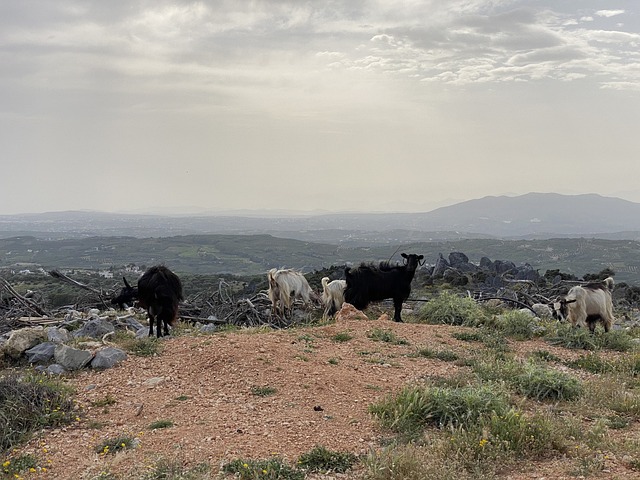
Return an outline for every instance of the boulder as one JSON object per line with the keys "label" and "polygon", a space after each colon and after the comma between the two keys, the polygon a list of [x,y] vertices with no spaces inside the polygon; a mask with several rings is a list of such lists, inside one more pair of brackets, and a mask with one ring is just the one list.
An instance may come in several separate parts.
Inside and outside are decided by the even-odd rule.
{"label": "boulder", "polygon": [[87,337],[97,339],[102,338],[105,334],[115,332],[115,327],[108,321],[103,319],[97,318],[93,318],[86,323],[83,327],[74,332],[74,337]]}
{"label": "boulder", "polygon": [[61,344],[56,346],[54,354],[55,361],[66,370],[77,370],[83,368],[90,363],[94,355],[89,351],[72,348],[66,345]]}
{"label": "boulder", "polygon": [[432,278],[438,278],[442,277],[446,269],[450,267],[449,263],[447,261],[441,253],[439,253],[439,256],[435,263],[432,274]]}
{"label": "boulder", "polygon": [[66,328],[60,327],[46,327],[45,331],[47,335],[47,341],[55,343],[66,343],[71,340],[71,336]]}
{"label": "boulder", "polygon": [[94,357],[91,361],[91,367],[95,369],[102,369],[111,368],[120,362],[126,359],[127,355],[124,351],[117,348],[107,347],[98,351],[97,351]]}
{"label": "boulder", "polygon": [[460,252],[451,252],[449,255],[449,263],[452,268],[459,268],[460,265],[466,264],[470,263],[468,258],[464,253]]}
{"label": "boulder", "polygon": [[27,350],[47,340],[46,333],[42,327],[32,327],[12,331],[9,337],[2,347],[2,350],[5,355],[17,359]]}
{"label": "boulder", "polygon": [[52,342],[45,342],[37,345],[29,349],[24,352],[27,357],[28,363],[34,364],[49,363],[53,359],[55,350],[56,344]]}

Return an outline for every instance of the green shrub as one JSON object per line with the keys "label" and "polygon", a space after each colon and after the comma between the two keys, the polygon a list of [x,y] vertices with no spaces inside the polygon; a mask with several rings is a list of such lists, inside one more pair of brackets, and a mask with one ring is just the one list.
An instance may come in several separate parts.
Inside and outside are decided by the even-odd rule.
{"label": "green shrub", "polygon": [[435,350],[428,348],[423,348],[418,350],[417,354],[422,357],[439,359],[440,360],[450,362],[457,360],[459,358],[457,354],[449,350]]}
{"label": "green shrub", "polygon": [[343,473],[352,468],[358,459],[353,453],[347,452],[339,452],[331,451],[321,446],[316,446],[310,451],[301,455],[298,460],[298,466],[303,469],[310,472],[320,472],[324,473],[329,472]]}
{"label": "green shrub", "polygon": [[38,376],[8,376],[0,378],[0,431],[0,453],[1,453],[28,439],[32,432],[45,427],[55,427],[71,423],[76,417],[70,390],[61,381]]}
{"label": "green shrub", "polygon": [[533,317],[528,313],[517,310],[511,310],[494,317],[484,325],[490,327],[500,332],[504,335],[519,340],[525,340],[533,338],[539,330],[535,317]]}
{"label": "green shrub", "polygon": [[109,438],[94,447],[95,452],[101,455],[115,454],[116,452],[134,448],[136,447],[138,443],[133,437],[126,435],[121,436]]}
{"label": "green shrub", "polygon": [[421,323],[472,326],[475,326],[486,321],[486,316],[482,308],[478,306],[474,300],[468,297],[461,297],[448,292],[444,292],[437,297],[426,303],[417,313],[417,322]]}
{"label": "green shrub", "polygon": [[302,471],[291,467],[285,463],[279,458],[273,458],[266,460],[246,460],[238,459],[223,465],[223,473],[232,474],[239,480],[304,480],[306,474]]}
{"label": "green shrub", "polygon": [[565,373],[551,369],[532,363],[526,363],[521,371],[513,381],[518,392],[530,398],[538,400],[573,400],[581,396],[583,392],[583,388],[581,382],[577,379]]}
{"label": "green shrub", "polygon": [[164,419],[162,420],[158,420],[153,422],[149,425],[149,429],[151,430],[167,428],[172,427],[174,424],[172,420]]}
{"label": "green shrub", "polygon": [[274,387],[268,386],[255,386],[251,387],[251,393],[256,396],[259,396],[264,397],[274,395],[277,391],[278,390]]}
{"label": "green shrub", "polygon": [[406,387],[394,396],[390,396],[369,407],[370,411],[383,427],[391,429],[399,433],[406,433],[410,434],[422,430],[425,426],[430,424],[441,428],[446,426],[457,427],[475,423],[481,418],[495,412],[501,415],[508,410],[508,403],[504,393],[496,391],[487,386],[450,388],[442,387]]}
{"label": "green shrub", "polygon": [[627,333],[621,330],[614,330],[609,332],[605,332],[592,334],[587,328],[577,328],[565,323],[556,325],[555,329],[547,335],[547,340],[552,344],[574,349],[597,350],[605,349],[624,352],[633,350],[635,347],[634,339]]}
{"label": "green shrub", "polygon": [[350,341],[353,337],[352,335],[347,332],[339,332],[337,333],[331,337],[333,341],[338,342],[346,342]]}

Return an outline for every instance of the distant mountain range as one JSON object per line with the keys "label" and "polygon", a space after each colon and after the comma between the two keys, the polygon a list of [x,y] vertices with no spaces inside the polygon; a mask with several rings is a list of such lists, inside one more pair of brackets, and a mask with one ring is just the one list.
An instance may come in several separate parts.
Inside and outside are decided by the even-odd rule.
{"label": "distant mountain range", "polygon": [[274,236],[309,241],[321,241],[327,243],[378,244],[433,240],[455,240],[468,238],[537,239],[564,237],[585,237],[635,240],[640,238],[640,204],[620,199],[593,194],[577,195],[565,195],[549,193],[531,193],[515,197],[491,196],[463,202],[422,213],[347,213],[282,215],[247,213],[243,215],[207,215],[171,216],[124,214],[79,211],[0,216],[0,237],[27,235],[43,238],[71,238],[97,236],[161,237],[198,234],[269,234]]}

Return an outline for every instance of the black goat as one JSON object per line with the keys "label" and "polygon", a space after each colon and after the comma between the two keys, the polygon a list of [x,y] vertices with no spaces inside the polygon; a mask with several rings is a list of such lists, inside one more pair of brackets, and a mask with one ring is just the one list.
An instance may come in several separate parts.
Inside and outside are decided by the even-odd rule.
{"label": "black goat", "polygon": [[125,285],[118,296],[110,301],[114,304],[122,305],[132,302],[134,298],[138,300],[139,306],[147,310],[149,317],[149,336],[153,336],[154,322],[156,326],[156,333],[157,337],[163,336],[161,328],[163,327],[164,335],[169,335],[168,325],[173,325],[177,318],[179,302],[184,299],[180,278],[164,266],[155,266],[149,268],[139,279],[136,287],[131,287],[124,278]]}
{"label": "black goat", "polygon": [[417,268],[424,256],[420,255],[401,253],[406,263],[402,265],[392,266],[387,262],[381,262],[378,266],[363,264],[354,269],[346,268],[345,273],[346,278],[345,301],[360,310],[364,309],[372,302],[392,298],[394,303],[394,321],[402,323],[401,314],[402,304],[409,297],[411,290],[411,283]]}

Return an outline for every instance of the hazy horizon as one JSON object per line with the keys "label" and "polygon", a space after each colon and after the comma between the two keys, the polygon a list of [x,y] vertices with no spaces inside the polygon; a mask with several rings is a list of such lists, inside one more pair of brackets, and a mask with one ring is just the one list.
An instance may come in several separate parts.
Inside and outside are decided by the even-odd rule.
{"label": "hazy horizon", "polygon": [[0,215],[70,210],[121,211],[167,211],[186,208],[204,211],[267,210],[304,211],[421,211],[492,195],[556,192],[569,195],[592,193],[639,202],[640,100],[640,4],[631,0],[564,2],[545,0],[472,0],[387,2],[368,0],[302,3],[294,0],[244,2],[59,0],[9,1],[0,4]]}

